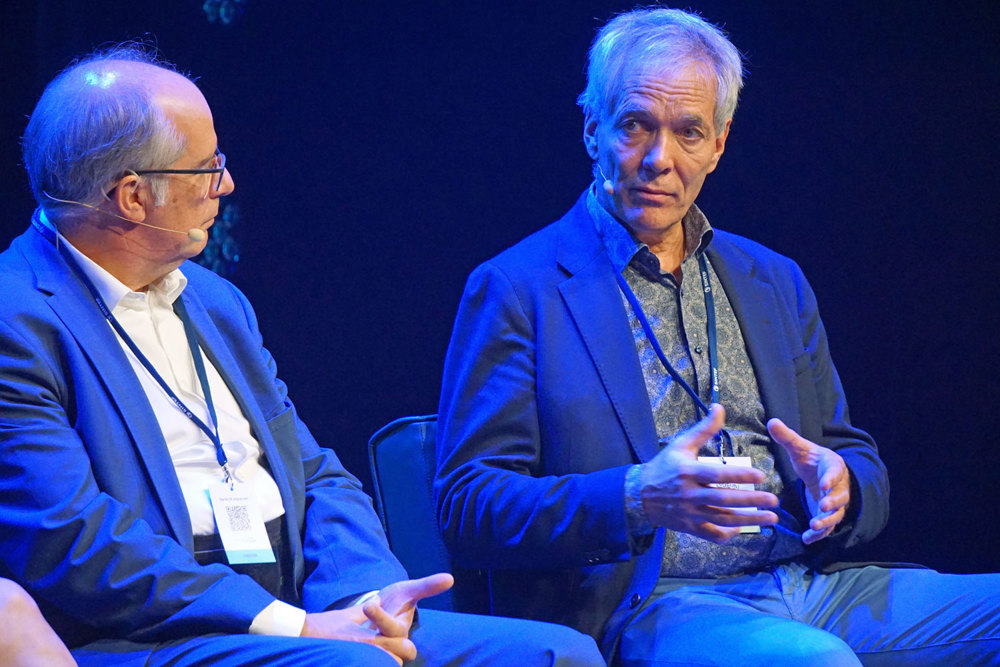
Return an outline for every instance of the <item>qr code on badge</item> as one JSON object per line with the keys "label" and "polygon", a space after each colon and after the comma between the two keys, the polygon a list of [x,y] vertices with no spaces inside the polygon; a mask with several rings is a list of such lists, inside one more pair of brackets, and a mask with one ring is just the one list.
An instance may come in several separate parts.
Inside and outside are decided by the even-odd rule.
{"label": "qr code on badge", "polygon": [[245,532],[251,530],[250,521],[247,507],[243,506],[226,505],[227,516],[231,529],[235,532]]}

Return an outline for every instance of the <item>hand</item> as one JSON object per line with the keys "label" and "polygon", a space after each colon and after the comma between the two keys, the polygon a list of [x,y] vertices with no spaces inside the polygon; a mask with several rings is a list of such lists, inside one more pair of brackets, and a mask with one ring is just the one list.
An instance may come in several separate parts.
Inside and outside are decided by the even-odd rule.
{"label": "hand", "polygon": [[323,638],[372,644],[386,651],[401,665],[404,661],[414,659],[417,654],[416,646],[405,636],[383,636],[376,622],[373,628],[368,622],[370,618],[363,607],[356,606],[343,609],[338,609],[317,613],[307,613],[301,636]]}
{"label": "hand", "polygon": [[699,449],[717,434],[724,424],[725,412],[721,405],[713,404],[708,414],[694,426],[678,435],[650,461],[642,465],[640,477],[640,495],[644,511],[652,524],[687,533],[718,543],[724,543],[739,534],[739,527],[747,525],[774,525],[778,520],[776,513],[754,508],[737,512],[729,508],[748,508],[775,507],[778,503],[777,497],[769,492],[710,487],[711,484],[762,483],[765,478],[762,472],[749,467],[725,466],[697,462]]}
{"label": "hand", "polygon": [[66,647],[45,620],[31,596],[15,582],[7,579],[0,579],[0,623],[4,627],[0,641],[0,665],[11,667],[76,667],[76,663]]}
{"label": "hand", "polygon": [[807,491],[806,496],[811,519],[807,530],[802,533],[802,541],[808,545],[827,537],[844,518],[850,499],[850,473],[842,457],[834,451],[816,444],[802,437],[786,426],[780,419],[774,418],[767,422],[768,431],[774,441],[785,449],[789,456],[796,474],[801,478]]}
{"label": "hand", "polygon": [[[419,600],[439,594],[451,588],[454,583],[453,575],[446,573],[440,573],[414,580],[407,580],[394,583],[381,590],[377,597],[364,605],[365,613],[369,614],[369,607],[372,607],[372,613],[377,614],[379,618],[369,617],[379,628],[381,633],[391,636],[407,636],[414,617],[416,604]],[[396,623],[402,628],[402,634],[388,634],[399,631],[392,629]]]}
{"label": "hand", "polygon": [[381,590],[378,595],[359,606],[307,615],[301,635],[369,643],[385,650],[400,664],[417,656],[416,646],[407,638],[414,616],[416,603],[420,600],[448,590],[454,583],[453,576],[444,572],[415,580],[408,580],[394,583]]}

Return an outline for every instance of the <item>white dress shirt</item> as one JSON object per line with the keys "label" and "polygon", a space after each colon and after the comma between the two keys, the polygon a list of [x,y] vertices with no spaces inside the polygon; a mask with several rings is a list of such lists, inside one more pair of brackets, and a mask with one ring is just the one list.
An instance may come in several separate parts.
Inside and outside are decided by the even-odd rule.
{"label": "white dress shirt", "polygon": [[[65,245],[128,335],[176,395],[209,428],[213,427],[181,318],[173,311],[173,304],[186,287],[187,279],[178,268],[148,286],[147,292],[134,292],[58,234],[58,242]],[[209,486],[224,481],[224,474],[217,460],[215,446],[204,432],[178,408],[120,337],[115,333],[151,405],[166,442],[190,517],[193,535],[205,535],[217,532],[208,491]],[[265,522],[283,516],[284,510],[278,488],[270,474],[260,464],[261,448],[234,396],[203,350],[202,354],[218,421],[218,433],[235,480],[247,484]],[[253,634],[299,636],[305,620],[305,611],[276,600],[256,616],[249,630]],[[53,227],[42,215],[42,222]]]}

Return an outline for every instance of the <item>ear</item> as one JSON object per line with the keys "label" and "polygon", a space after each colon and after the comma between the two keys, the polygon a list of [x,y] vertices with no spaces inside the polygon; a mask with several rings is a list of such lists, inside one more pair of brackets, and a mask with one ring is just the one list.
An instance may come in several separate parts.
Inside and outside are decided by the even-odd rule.
{"label": "ear", "polygon": [[110,196],[114,206],[120,216],[129,220],[142,221],[146,219],[147,207],[152,206],[152,197],[148,187],[144,187],[141,178],[134,172],[129,172],[118,181],[118,182]]}
{"label": "ear", "polygon": [[725,149],[725,146],[729,133],[732,120],[731,118],[726,121],[723,131],[716,136],[715,143],[715,150],[711,162],[711,166],[707,173],[714,171]]}
{"label": "ear", "polygon": [[598,161],[598,147],[596,134],[598,125],[598,121],[594,116],[591,111],[586,111],[585,118],[583,136],[584,145],[588,154],[592,160]]}

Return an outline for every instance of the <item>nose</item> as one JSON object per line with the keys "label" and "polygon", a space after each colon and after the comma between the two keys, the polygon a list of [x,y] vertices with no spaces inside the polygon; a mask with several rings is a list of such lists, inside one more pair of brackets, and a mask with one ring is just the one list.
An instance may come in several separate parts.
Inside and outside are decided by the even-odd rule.
{"label": "nose", "polygon": [[646,151],[643,161],[643,167],[651,177],[668,172],[674,168],[674,152],[675,144],[669,132],[661,132],[656,133]]}
{"label": "nose", "polygon": [[235,188],[235,183],[227,166],[224,171],[222,180],[218,190],[211,188],[211,193],[213,197],[220,197],[227,196],[233,192]]}

